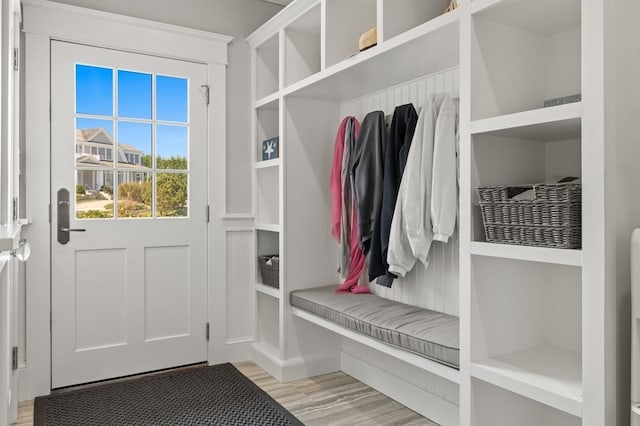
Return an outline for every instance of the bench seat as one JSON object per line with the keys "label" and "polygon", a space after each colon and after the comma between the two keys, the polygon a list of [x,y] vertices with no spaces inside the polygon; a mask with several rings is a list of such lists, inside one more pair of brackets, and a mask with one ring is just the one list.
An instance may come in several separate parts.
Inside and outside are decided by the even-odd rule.
{"label": "bench seat", "polygon": [[402,349],[455,369],[459,369],[459,318],[454,316],[394,301],[370,294],[335,293],[336,286],[316,288],[290,292],[291,305],[336,323],[342,326],[385,343]]}

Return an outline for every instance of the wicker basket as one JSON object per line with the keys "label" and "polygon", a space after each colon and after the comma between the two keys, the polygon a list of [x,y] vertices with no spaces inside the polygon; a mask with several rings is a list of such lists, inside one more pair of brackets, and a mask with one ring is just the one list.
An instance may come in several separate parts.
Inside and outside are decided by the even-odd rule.
{"label": "wicker basket", "polygon": [[[262,255],[258,257],[258,263],[262,279],[262,283],[270,287],[279,288],[279,259],[278,255]],[[270,264],[267,263],[271,260]]]}
{"label": "wicker basket", "polygon": [[[581,247],[581,184],[561,183],[563,184],[539,184],[531,186],[495,186],[478,188],[479,198],[487,242],[570,249],[577,249]],[[512,197],[533,188],[535,198],[531,200],[513,200]]]}

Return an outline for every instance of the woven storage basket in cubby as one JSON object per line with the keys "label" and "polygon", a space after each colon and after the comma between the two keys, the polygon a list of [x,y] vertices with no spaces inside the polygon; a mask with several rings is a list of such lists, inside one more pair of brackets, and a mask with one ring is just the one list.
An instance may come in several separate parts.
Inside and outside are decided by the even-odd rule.
{"label": "woven storage basket in cubby", "polygon": [[278,255],[262,255],[258,257],[258,262],[263,285],[265,285],[276,288],[279,288],[279,259]]}
{"label": "woven storage basket in cubby", "polygon": [[[581,247],[581,184],[561,183],[563,184],[538,184],[531,186],[501,186],[479,187],[478,192],[487,242],[568,249],[577,249]],[[535,199],[527,200],[513,200],[512,197],[533,188]]]}

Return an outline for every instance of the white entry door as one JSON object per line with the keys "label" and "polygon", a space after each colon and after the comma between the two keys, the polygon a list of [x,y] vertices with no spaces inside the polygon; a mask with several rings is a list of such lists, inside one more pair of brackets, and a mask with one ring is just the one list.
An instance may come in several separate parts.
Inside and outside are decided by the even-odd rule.
{"label": "white entry door", "polygon": [[205,65],[62,42],[52,42],[51,87],[51,126],[52,334],[52,387],[56,388],[205,361],[207,357],[206,283],[207,279],[206,203],[207,185],[206,103],[202,87],[208,78]]}

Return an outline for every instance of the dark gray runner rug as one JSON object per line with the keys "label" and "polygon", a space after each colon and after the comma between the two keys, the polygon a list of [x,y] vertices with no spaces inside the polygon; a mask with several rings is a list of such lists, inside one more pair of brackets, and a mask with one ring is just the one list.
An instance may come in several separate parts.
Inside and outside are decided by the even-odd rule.
{"label": "dark gray runner rug", "polygon": [[216,366],[195,368],[184,371],[172,372],[116,383],[110,383],[35,399],[34,426],[144,426],[249,425],[268,425],[299,426],[303,424],[231,364],[221,364]]}

